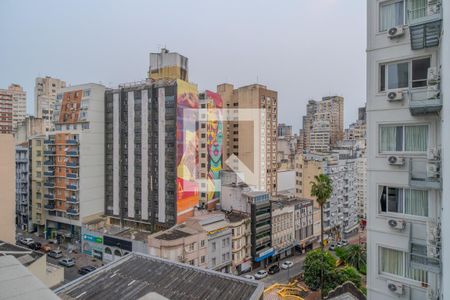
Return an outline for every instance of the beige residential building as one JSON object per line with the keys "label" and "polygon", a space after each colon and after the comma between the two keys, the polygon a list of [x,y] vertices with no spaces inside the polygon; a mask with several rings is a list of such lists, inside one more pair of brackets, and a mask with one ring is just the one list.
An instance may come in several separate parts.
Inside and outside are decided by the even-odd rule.
{"label": "beige residential building", "polygon": [[17,130],[17,127],[19,123],[23,121],[26,117],[27,113],[27,106],[26,93],[23,89],[19,84],[12,84],[8,87],[8,91],[12,96],[12,101],[13,105],[12,110],[12,128],[14,132]]}
{"label": "beige residential building", "polygon": [[188,224],[182,223],[167,230],[156,233],[148,237],[148,254],[179,262],[186,263],[203,268],[207,268],[208,259],[207,254],[207,232],[197,223]]}
{"label": "beige residential building", "polygon": [[45,77],[40,77],[36,78],[35,83],[35,116],[38,118],[42,118],[43,120],[44,131],[50,131],[54,129],[54,113],[57,94],[59,90],[66,87],[66,82],[59,79],[47,76]]}
{"label": "beige residential building", "polygon": [[319,152],[325,153],[330,151],[331,133],[330,121],[315,121],[312,129],[310,135],[310,150],[313,154],[315,152]]}
{"label": "beige residential building", "polygon": [[272,244],[275,249],[277,253],[282,254],[291,255],[293,250],[295,237],[294,218],[294,205],[288,205],[276,202],[272,202],[272,211],[271,215],[272,219]]}
{"label": "beige residential building", "polygon": [[[296,162],[295,166],[296,174],[296,188],[295,193],[296,197],[303,198],[314,199],[311,196],[311,182],[314,181],[314,177],[323,173],[326,166],[326,163],[323,161],[315,160],[311,160],[305,159],[305,154],[298,154],[296,157]],[[314,203],[314,208],[318,208],[319,206],[315,200]]]}
{"label": "beige residential building", "polygon": [[253,120],[241,119],[241,112],[239,112],[239,118],[228,122],[224,125],[223,155],[224,165],[240,171],[241,169],[238,164],[238,160],[227,162],[232,154],[236,155],[243,164],[255,174],[255,185],[261,189],[275,195],[277,188],[277,119],[278,95],[276,91],[270,90],[264,85],[254,84],[234,89],[233,85],[225,83],[217,86],[217,90],[223,101],[223,108],[231,112],[238,109],[262,109],[265,113],[265,119],[259,118],[257,110],[251,115],[260,121],[256,129]]}
{"label": "beige residential building", "polygon": [[46,175],[44,171],[44,144],[45,136],[43,135],[31,137],[29,141],[29,146],[31,161],[31,165],[30,169],[31,175],[31,195],[30,193],[31,201],[31,222],[34,230],[36,230],[38,234],[43,234],[45,229],[44,188],[43,184],[44,182],[44,176]]}
{"label": "beige residential building", "polygon": [[239,274],[248,270],[251,268],[251,221],[250,216],[244,213],[236,211],[232,211],[225,214],[229,225],[230,230],[231,228],[232,244],[232,273]]}
{"label": "beige residential building", "polygon": [[28,142],[31,137],[44,134],[45,132],[43,119],[32,116],[28,116],[20,123],[19,123],[15,134],[16,144],[20,144],[26,142]]}
{"label": "beige residential building", "polygon": [[15,173],[16,175],[15,166],[15,149],[14,138],[12,134],[0,134],[0,192],[0,240],[2,240],[11,243],[15,243],[15,209],[16,205],[15,198],[15,186],[16,182]]}
{"label": "beige residential building", "polygon": [[12,133],[12,95],[7,90],[1,89],[0,90],[0,134],[7,134]]}

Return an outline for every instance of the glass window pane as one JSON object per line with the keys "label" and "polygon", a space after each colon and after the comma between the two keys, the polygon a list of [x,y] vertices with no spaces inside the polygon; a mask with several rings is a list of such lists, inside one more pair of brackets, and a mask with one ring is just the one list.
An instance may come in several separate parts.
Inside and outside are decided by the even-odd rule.
{"label": "glass window pane", "polygon": [[403,276],[404,262],[403,256],[403,252],[391,249],[381,247],[380,250],[380,256],[381,272],[384,272],[396,275]]}
{"label": "glass window pane", "polygon": [[409,65],[408,61],[403,63],[393,64],[388,65],[388,89],[393,89],[406,88],[408,87],[409,73]]}
{"label": "glass window pane", "polygon": [[424,58],[426,59],[413,60],[412,63],[412,87],[420,87],[427,86],[427,78],[428,70],[430,66],[430,58]]}
{"label": "glass window pane", "polygon": [[426,152],[427,150],[428,134],[428,128],[425,124],[420,126],[406,126],[405,129],[405,151],[416,152]]}
{"label": "glass window pane", "polygon": [[381,127],[380,128],[380,152],[383,152],[396,151],[397,147],[396,146],[397,136],[397,132],[396,127],[392,126],[393,127],[383,126]]}
{"label": "glass window pane", "polygon": [[386,65],[381,65],[380,68],[380,91],[385,91],[386,75]]}
{"label": "glass window pane", "polygon": [[428,216],[428,192],[423,190],[418,190],[407,189],[405,192],[405,214],[413,215],[418,216],[424,216],[424,217]]}
{"label": "glass window pane", "polygon": [[387,207],[386,203],[387,199],[387,187],[385,186],[379,186],[380,204],[380,208],[382,212],[386,212]]}
{"label": "glass window pane", "polygon": [[408,3],[408,11],[409,21],[419,18],[425,17],[426,16],[427,8],[428,8],[427,4],[427,0],[409,0]]}
{"label": "glass window pane", "polygon": [[404,24],[404,2],[402,1],[388,4],[381,4],[380,9],[380,31],[385,31],[390,29],[390,28]]}
{"label": "glass window pane", "polygon": [[402,190],[397,188],[388,188],[388,196],[387,194],[388,200],[388,212],[399,213],[403,213],[403,209]]}

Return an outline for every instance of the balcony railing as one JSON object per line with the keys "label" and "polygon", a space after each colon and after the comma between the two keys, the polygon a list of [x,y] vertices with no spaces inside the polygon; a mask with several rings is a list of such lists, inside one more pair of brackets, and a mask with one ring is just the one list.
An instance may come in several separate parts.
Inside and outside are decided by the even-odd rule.
{"label": "balcony railing", "polygon": [[54,175],[54,171],[45,171],[44,174],[44,176],[51,177],[55,176]]}
{"label": "balcony railing", "polygon": [[439,274],[441,271],[441,264],[440,259],[426,256],[427,255],[422,255],[415,253],[410,253],[410,266],[415,269],[423,270]]}
{"label": "balcony railing", "polygon": [[66,142],[66,144],[72,145],[76,145],[78,144],[78,140],[72,139],[67,139]]}
{"label": "balcony railing", "polygon": [[74,162],[67,162],[66,165],[68,167],[78,167],[78,163]]}
{"label": "balcony railing", "polygon": [[78,156],[78,154],[79,156],[78,151],[67,151],[66,154],[66,156]]}
{"label": "balcony railing", "polygon": [[439,46],[441,34],[442,20],[442,12],[440,0],[436,0],[434,4],[428,4],[424,7],[408,10],[408,22],[410,30],[411,46],[412,50],[418,50],[420,49]]}
{"label": "balcony railing", "polygon": [[79,215],[79,211],[77,209],[69,208],[66,210],[67,214],[72,215]]}
{"label": "balcony railing", "polygon": [[44,187],[53,188],[54,187],[54,183],[52,182],[44,182]]}
{"label": "balcony railing", "polygon": [[410,187],[416,188],[435,189],[441,189],[441,163],[439,159],[415,158],[411,158],[409,164],[410,168],[409,173],[409,183]]}
{"label": "balcony railing", "polygon": [[67,178],[76,179],[78,178],[78,175],[75,173],[67,173],[66,176]]}
{"label": "balcony railing", "polygon": [[66,197],[66,201],[70,203],[77,203],[79,202],[77,198],[78,197],[71,196],[70,197]]}
{"label": "balcony railing", "polygon": [[50,204],[48,204],[43,207],[47,210],[54,210],[55,208],[55,206]]}
{"label": "balcony railing", "polygon": [[49,155],[47,156],[54,155],[55,155],[55,151],[53,150],[44,150],[44,155]]}
{"label": "balcony railing", "polygon": [[414,90],[410,90],[409,94],[410,96],[409,107],[412,115],[419,115],[423,114],[440,112],[442,108],[442,100],[439,91],[434,91],[426,88],[424,89]]}
{"label": "balcony railing", "polygon": [[408,9],[408,25],[413,26],[426,23],[438,21],[442,19],[442,9],[441,5],[440,0],[435,0],[433,4],[426,4],[425,6],[412,9]]}
{"label": "balcony railing", "polygon": [[78,190],[78,186],[69,184],[70,185],[68,185],[65,187],[69,190]]}
{"label": "balcony railing", "polygon": [[44,139],[44,144],[53,144],[56,142],[52,139],[46,139],[45,141]]}
{"label": "balcony railing", "polygon": [[54,199],[54,195],[52,194],[44,194],[44,198],[46,199],[50,199],[53,200]]}
{"label": "balcony railing", "polygon": [[46,160],[48,161],[44,161],[44,165],[49,166],[54,166],[55,164],[55,162],[51,160]]}

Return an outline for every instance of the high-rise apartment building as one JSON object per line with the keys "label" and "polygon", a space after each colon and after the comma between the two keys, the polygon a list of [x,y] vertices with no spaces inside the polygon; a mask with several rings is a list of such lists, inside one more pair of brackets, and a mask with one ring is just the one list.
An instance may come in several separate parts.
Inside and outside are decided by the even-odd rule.
{"label": "high-rise apartment building", "polygon": [[12,117],[13,113],[12,112],[13,104],[12,97],[11,93],[6,90],[2,89],[0,89],[0,134],[7,134],[12,133]]}
{"label": "high-rise apartment building", "polygon": [[19,84],[12,84],[8,87],[8,91],[12,96],[12,105],[13,103],[12,112],[12,124],[13,132],[15,132],[19,123],[25,119],[27,115],[27,106],[26,93],[23,89]]}
{"label": "high-rise apartment building", "polygon": [[44,193],[46,216],[46,234],[47,238],[57,239],[64,242],[80,246],[82,224],[104,212],[105,181],[104,176],[105,146],[104,142],[105,122],[105,104],[104,99],[105,87],[97,84],[84,84],[65,88],[59,91],[55,105],[54,115],[55,125],[55,131],[48,134],[44,142]]}
{"label": "high-rise apartment building", "polygon": [[30,168],[30,187],[31,217],[32,231],[37,231],[39,235],[45,232],[45,211],[44,207],[45,203],[44,200],[45,196],[44,191],[44,179],[46,175],[51,175],[52,173],[48,171],[44,172],[44,142],[45,138],[44,134],[39,136],[34,136],[30,137],[29,142]]}
{"label": "high-rise apartment building", "polygon": [[[106,105],[106,137],[105,212],[115,224],[151,229],[158,228],[167,228],[184,221],[194,215],[194,207],[199,205],[198,162],[198,147],[206,148],[206,144],[198,146],[197,112],[199,108],[197,86],[174,77],[165,79],[152,79],[139,83],[123,85],[116,89],[108,90],[105,97]],[[159,63],[170,69],[171,64],[165,62],[166,52],[154,54],[160,56]],[[169,70],[161,69],[162,74],[170,73]],[[188,58],[181,58],[174,61],[183,61]]]}
{"label": "high-rise apartment building", "polygon": [[31,220],[30,222],[31,215],[30,213],[31,209],[29,201],[29,154],[28,143],[25,143],[25,145],[20,145],[16,146],[16,171],[16,211],[17,225],[23,230],[28,230],[30,226]]}
{"label": "high-rise apartment building", "polygon": [[22,122],[18,123],[17,129],[15,133],[16,144],[20,144],[23,143],[28,142],[31,137],[39,135],[43,135],[45,132],[44,123],[42,118],[37,118],[33,116],[27,116]]}
{"label": "high-rise apartment building", "polygon": [[329,96],[327,97],[323,97],[321,101],[309,100],[307,106],[307,114],[303,118],[303,127],[300,132],[301,148],[302,151],[313,151],[320,152],[325,150],[322,145],[324,144],[323,140],[328,140],[328,145],[334,146],[344,138],[344,98],[337,96]]}
{"label": "high-rise apartment building", "polygon": [[[260,190],[265,191],[271,194],[275,194],[277,190],[277,128],[278,96],[276,91],[269,90],[266,86],[255,84],[234,89],[233,85],[229,84],[222,84],[217,86],[217,91],[223,100],[223,107],[228,112],[230,116],[237,113],[231,121],[227,122],[224,126],[224,148],[223,146],[225,167],[240,171],[239,161],[243,163],[254,175],[254,180],[255,184]],[[251,113],[258,122],[255,122],[249,118],[241,119],[241,116],[246,114],[243,110],[254,109],[255,111]],[[232,154],[237,156],[238,160],[229,159]],[[261,112],[264,112],[265,117],[261,118]]]}
{"label": "high-rise apartment building", "polygon": [[35,88],[34,92],[35,98],[35,116],[38,118],[42,118],[43,120],[44,131],[52,131],[54,128],[54,114],[56,99],[58,93],[61,89],[66,87],[66,82],[59,79],[47,76],[45,77],[40,77],[36,78],[35,83]]}
{"label": "high-rise apartment building", "polygon": [[15,168],[15,149],[14,138],[12,134],[4,134],[0,133],[0,177],[1,175],[0,185],[0,240],[12,243],[16,243],[16,211],[15,190],[16,178],[15,180],[16,173]]}
{"label": "high-rise apartment building", "polygon": [[170,52],[167,48],[162,48],[160,53],[150,53],[150,62],[148,76],[149,79],[154,81],[163,80],[174,80],[179,79],[188,82],[188,58],[175,52]]}
{"label": "high-rise apartment building", "polygon": [[448,165],[450,140],[448,136],[449,122],[445,117],[450,113],[448,105],[442,105],[449,92],[450,41],[447,34],[450,30],[450,7],[448,1],[428,0],[371,1],[367,2],[368,23],[367,60],[368,192],[368,299],[450,299],[450,256],[450,204],[448,200],[450,184],[446,176],[450,176]]}
{"label": "high-rise apartment building", "polygon": [[291,125],[287,125],[283,123],[279,124],[278,125],[277,132],[277,136],[280,137],[288,137],[292,136],[292,127]]}
{"label": "high-rise apartment building", "polygon": [[200,204],[211,209],[215,208],[216,205],[220,199],[220,187],[221,189],[220,172],[223,167],[223,121],[222,110],[223,102],[219,94],[209,91],[199,94],[200,113],[199,118],[199,167],[200,189]]}

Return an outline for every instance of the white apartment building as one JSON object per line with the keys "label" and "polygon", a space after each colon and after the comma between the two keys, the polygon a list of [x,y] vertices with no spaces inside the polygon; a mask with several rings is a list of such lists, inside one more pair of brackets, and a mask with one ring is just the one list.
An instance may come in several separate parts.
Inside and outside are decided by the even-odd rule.
{"label": "white apartment building", "polygon": [[[368,0],[367,4],[368,22],[367,60],[368,190],[368,299],[374,300],[383,299],[450,299],[450,269],[449,252],[450,222],[449,218],[450,204],[447,195],[450,185],[442,180],[450,170],[444,166],[448,158],[450,141],[446,133],[450,128],[449,121],[440,117],[450,114],[448,106],[442,105],[445,92],[450,92],[449,71],[450,43],[444,32],[449,32],[450,8],[448,1],[434,0],[398,0],[392,1]],[[442,175],[441,160],[444,164]]]}
{"label": "white apartment building", "polygon": [[330,122],[325,120],[318,120],[313,123],[313,127],[310,134],[310,152],[330,152],[331,132]]}
{"label": "white apartment building", "polygon": [[40,77],[36,78],[35,83],[35,89],[34,93],[35,97],[35,117],[43,119],[44,127],[44,131],[50,131],[54,129],[54,121],[53,117],[55,106],[57,94],[59,90],[66,87],[66,82],[59,79],[47,76],[45,77]]}
{"label": "white apartment building", "polygon": [[23,89],[19,84],[12,84],[8,87],[8,91],[12,96],[12,100],[13,105],[12,110],[12,127],[14,133],[17,129],[18,124],[22,122],[26,117],[27,113],[27,108],[26,93]]}

